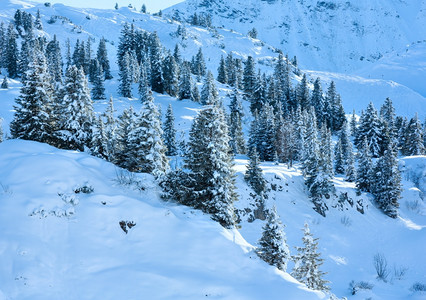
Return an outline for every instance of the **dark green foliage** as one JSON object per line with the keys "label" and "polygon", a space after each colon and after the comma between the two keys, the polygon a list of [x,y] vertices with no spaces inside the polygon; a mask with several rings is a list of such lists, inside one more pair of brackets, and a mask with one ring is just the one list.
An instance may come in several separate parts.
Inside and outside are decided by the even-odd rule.
{"label": "dark green foliage", "polygon": [[7,70],[8,74],[10,78],[16,78],[18,75],[18,54],[17,37],[13,23],[10,23],[10,24],[7,31],[5,55],[4,66]]}
{"label": "dark green foliage", "polygon": [[204,105],[213,105],[218,104],[219,99],[218,98],[218,93],[214,82],[214,78],[211,72],[209,70],[206,77],[202,88],[200,102]]}
{"label": "dark green foliage", "polygon": [[104,73],[104,79],[107,80],[112,79],[112,77],[110,69],[110,65],[106,46],[106,42],[105,38],[101,38],[101,39],[98,46],[97,55],[96,57],[100,64]]}
{"label": "dark green foliage", "polygon": [[358,156],[358,164],[356,180],[356,186],[359,191],[369,192],[371,191],[372,183],[373,170],[372,169],[372,160],[368,145],[367,139],[365,136],[364,140],[359,149]]}
{"label": "dark green foliage", "polygon": [[287,268],[287,264],[290,257],[290,253],[287,244],[283,226],[276,211],[275,207],[269,211],[267,222],[265,224],[262,229],[263,229],[262,236],[259,241],[259,246],[257,252],[260,258],[269,264],[276,267],[280,270],[285,272]]}
{"label": "dark green foliage", "polygon": [[223,84],[229,83],[228,82],[228,73],[226,68],[226,64],[224,59],[222,55],[221,57],[220,64],[219,63],[218,72],[217,81]]}
{"label": "dark green foliage", "polygon": [[384,128],[384,124],[378,116],[377,111],[374,107],[373,103],[370,102],[365,112],[361,116],[355,139],[355,144],[358,150],[360,150],[365,138],[367,139],[367,144],[371,153],[373,157],[379,157],[383,152]]}
{"label": "dark green foliage", "polygon": [[166,154],[168,156],[172,156],[177,155],[176,134],[176,132],[174,122],[175,120],[171,104],[169,104],[168,108],[166,113],[165,120],[163,127],[163,133],[164,145],[165,145],[167,149]]}
{"label": "dark green foliage", "polygon": [[48,43],[46,47],[46,57],[48,65],[48,68],[50,75],[55,82],[61,83],[62,81],[62,66],[63,66],[60,46],[59,42],[56,38],[55,34],[53,40]]}
{"label": "dark green foliage", "polygon": [[164,85],[163,68],[162,47],[158,36],[156,31],[149,36],[149,46],[151,66],[151,86],[153,91],[160,93],[164,93]]}
{"label": "dark green foliage", "polygon": [[250,99],[253,95],[257,77],[256,78],[255,67],[255,61],[253,57],[249,55],[245,63],[243,75],[243,82],[242,80],[244,92],[248,95]]}
{"label": "dark green foliage", "polygon": [[93,80],[92,97],[94,99],[106,99],[105,95],[104,78],[105,78],[103,70],[97,59],[94,59],[93,62],[93,76],[94,76]]}
{"label": "dark green foliage", "polygon": [[230,105],[229,104],[230,113],[228,122],[229,124],[230,146],[234,154],[242,154],[246,153],[244,136],[242,129],[242,119],[244,115],[241,102],[238,95],[238,91],[235,87],[233,94]]}
{"label": "dark green foliage", "polygon": [[177,97],[177,96],[179,92],[179,69],[178,65],[175,60],[174,56],[170,55],[168,55],[164,60],[163,64],[163,68],[164,90],[166,93],[173,97]]}

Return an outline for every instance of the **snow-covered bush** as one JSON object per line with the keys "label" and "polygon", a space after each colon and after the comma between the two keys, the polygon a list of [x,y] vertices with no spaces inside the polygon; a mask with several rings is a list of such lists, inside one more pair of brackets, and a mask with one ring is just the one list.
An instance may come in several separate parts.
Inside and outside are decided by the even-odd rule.
{"label": "snow-covered bush", "polygon": [[385,257],[382,253],[378,253],[374,255],[373,262],[377,275],[377,279],[380,279],[386,282],[390,272],[389,271],[387,261]]}
{"label": "snow-covered bush", "polygon": [[352,295],[356,295],[356,293],[360,290],[371,290],[374,286],[374,285],[368,282],[364,281],[355,282],[353,279],[349,284],[349,288],[351,292]]}

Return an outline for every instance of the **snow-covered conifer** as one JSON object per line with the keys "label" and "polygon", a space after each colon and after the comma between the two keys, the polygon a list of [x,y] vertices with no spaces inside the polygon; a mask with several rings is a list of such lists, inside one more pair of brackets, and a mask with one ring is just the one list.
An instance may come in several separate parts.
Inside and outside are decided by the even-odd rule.
{"label": "snow-covered conifer", "polygon": [[370,152],[368,145],[367,137],[364,137],[364,140],[359,149],[358,156],[358,167],[356,171],[357,174],[356,179],[356,186],[359,191],[371,192],[371,189],[373,172],[372,167],[372,160]]}
{"label": "snow-covered conifer", "polygon": [[298,253],[291,258],[295,261],[295,265],[291,274],[295,278],[301,282],[306,284],[307,287],[314,290],[328,291],[330,289],[327,285],[328,281],[324,280],[323,277],[326,273],[323,272],[318,268],[323,264],[323,260],[320,256],[322,255],[318,252],[318,238],[314,238],[311,232],[307,223],[305,223],[303,231],[304,231],[304,235],[302,239],[304,246],[302,247],[296,247]]}
{"label": "snow-covered conifer", "polygon": [[269,264],[272,265],[285,272],[287,268],[287,264],[290,257],[290,252],[287,244],[286,237],[284,232],[284,228],[274,206],[269,212],[267,221],[263,227],[262,236],[259,241],[259,246],[257,250],[259,257]]}
{"label": "snow-covered conifer", "polygon": [[203,85],[200,97],[200,100],[201,104],[206,105],[210,105],[217,104],[219,100],[218,99],[218,93],[215,85],[214,80],[213,74],[209,71],[208,72]]}
{"label": "snow-covered conifer", "polygon": [[226,68],[226,64],[223,56],[221,56],[221,59],[219,64],[218,71],[217,81],[223,84],[226,84],[228,81],[228,76]]}
{"label": "snow-covered conifer", "polygon": [[168,156],[172,156],[177,155],[176,135],[176,131],[174,123],[175,122],[175,118],[173,114],[173,110],[171,104],[169,104],[168,108],[166,113],[165,120],[163,127],[163,131],[164,143],[167,149],[166,154]]}
{"label": "snow-covered conifer", "polygon": [[106,99],[105,95],[104,78],[105,78],[103,70],[97,59],[96,58],[92,61],[94,61],[93,71],[94,73],[92,93],[92,98],[95,99]]}
{"label": "snow-covered conifer", "polygon": [[110,69],[110,65],[106,46],[106,42],[105,38],[101,38],[101,39],[98,46],[97,55],[96,57],[100,64],[104,73],[104,79],[107,80],[112,79],[112,77]]}
{"label": "snow-covered conifer", "polygon": [[230,146],[234,154],[242,154],[246,153],[244,136],[242,129],[242,119],[244,115],[242,107],[241,101],[238,94],[238,91],[235,87],[234,89],[232,97],[229,107],[230,110],[229,121]]}

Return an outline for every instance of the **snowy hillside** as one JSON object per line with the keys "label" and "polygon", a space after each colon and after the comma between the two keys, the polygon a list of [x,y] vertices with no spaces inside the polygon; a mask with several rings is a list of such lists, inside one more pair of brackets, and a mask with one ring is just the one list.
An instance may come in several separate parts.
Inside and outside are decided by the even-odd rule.
{"label": "snowy hillside", "polygon": [[365,64],[373,63],[390,52],[405,50],[406,45],[425,39],[426,9],[426,4],[425,0],[403,1],[399,0],[381,1],[347,1],[340,0],[328,1],[306,0],[280,0],[252,1],[234,0],[230,1],[216,0],[203,1],[195,0],[189,0],[169,8],[166,12],[171,15],[177,14],[183,18],[187,19],[195,12],[199,14],[208,13],[212,15],[214,25],[236,30],[245,33],[254,27],[259,33],[259,38],[291,55],[297,55],[302,66],[306,68],[317,69],[324,71],[340,71],[345,72],[356,69]]}
{"label": "snowy hillside", "polygon": [[[235,228],[226,229],[200,211],[177,203],[178,199],[167,201],[160,197],[162,190],[154,176],[144,173],[132,173],[86,152],[62,150],[37,142],[7,138],[0,146],[0,300],[47,299],[209,299],[249,300],[303,299],[426,299],[426,202],[426,155],[400,156],[393,166],[401,171],[402,196],[397,218],[386,216],[372,194],[358,191],[354,183],[340,173],[330,179],[335,188],[335,196],[321,198],[328,206],[325,218],[315,211],[303,173],[307,168],[298,160],[290,167],[288,163],[262,162],[260,166],[266,179],[265,206],[271,210],[275,207],[282,221],[291,256],[298,254],[295,247],[302,246],[303,224],[308,224],[314,237],[318,239],[320,256],[325,261],[320,267],[331,293],[310,290],[290,275],[296,264],[290,259],[285,272],[267,264],[256,253],[266,220],[252,220],[254,194],[244,178],[249,160],[246,155],[236,154],[233,165],[238,199],[234,204],[239,222]],[[127,7],[108,10],[75,8],[57,4],[51,6],[20,0],[1,0],[0,5],[0,21],[9,22],[18,8],[35,15],[39,9],[44,30],[36,32],[50,40],[56,34],[65,59],[66,39],[70,40],[72,49],[78,39],[85,42],[90,38],[94,54],[101,38],[105,36],[113,78],[105,81],[105,99],[93,101],[93,114],[98,118],[108,109],[110,95],[113,99],[114,116],[122,128],[132,127],[118,118],[131,105],[138,114],[143,106],[138,96],[139,81],[130,83],[134,97],[122,97],[118,91],[120,77],[117,62],[117,47],[124,22],[133,23],[136,28],[157,33],[167,53],[179,44],[183,59],[190,60],[202,48],[207,66],[216,76],[220,59],[230,54],[245,61],[251,55],[256,61],[256,68],[271,75],[277,62],[278,48],[297,55],[303,70],[292,69],[290,80],[294,88],[301,82],[304,71],[308,76],[307,86],[312,89],[315,78],[320,76],[324,93],[331,81],[335,82],[346,113],[364,111],[371,100],[378,109],[386,97],[391,97],[397,114],[410,118],[417,112],[422,122],[426,115],[426,93],[423,81],[425,50],[424,43],[409,44],[425,32],[408,29],[407,24],[415,26],[426,25],[425,2],[390,0],[386,9],[381,9],[382,1],[367,2],[294,0],[264,0],[260,1],[189,0],[167,11],[171,13],[178,8],[188,17],[193,11],[215,10],[214,22],[226,28],[207,28],[181,23],[170,18],[141,13]],[[154,92],[153,96],[164,117],[169,105],[173,108],[177,142],[187,141],[193,120],[203,108],[200,103]],[[19,77],[7,80],[8,88],[0,88],[0,115],[4,132],[8,138],[22,84]],[[219,107],[220,102],[228,113],[234,93],[233,86],[212,80],[217,88],[219,101],[204,107]],[[240,86],[242,119],[241,126],[247,143],[253,116],[250,111],[251,102],[243,98]],[[183,156],[189,157],[187,152],[179,148],[179,155],[169,157],[171,169],[183,166]],[[309,129],[318,130],[313,115],[300,113],[298,123],[309,123]],[[381,280],[374,265],[378,257],[384,261],[385,275]],[[247,37],[246,32],[254,26],[259,30],[261,40]],[[329,141],[327,151],[332,152],[339,139],[337,130]],[[208,81],[189,74],[199,91]],[[326,45],[336,48],[341,42],[342,47],[335,56],[324,50]],[[289,113],[279,129],[295,126]],[[272,114],[260,114],[272,123],[273,107],[265,104]],[[277,27],[285,28],[280,18],[289,24],[285,36]],[[90,127],[99,133],[101,126],[93,121]],[[351,28],[359,28],[351,36],[344,35]],[[319,35],[305,34],[316,27]],[[362,37],[367,41],[358,45],[355,40]],[[208,139],[209,148],[220,148]],[[60,111],[63,99],[56,99]],[[380,52],[381,59],[370,59]],[[375,42],[382,35],[385,42]],[[297,14],[288,13],[291,6]],[[271,12],[284,12],[277,17]],[[334,168],[331,153],[329,164]],[[309,136],[304,132],[300,140]],[[306,41],[307,46],[295,41]],[[117,137],[112,142],[122,143]],[[371,164],[381,160],[376,157]]]}
{"label": "snowy hillside", "polygon": [[[185,39],[176,34],[180,23],[170,19],[140,13],[136,10],[123,7],[117,10],[83,9],[69,7],[59,4],[55,4],[50,7],[28,1],[8,0],[0,3],[0,21],[7,23],[11,20],[16,9],[23,9],[35,15],[39,8],[47,38],[52,38],[56,34],[61,46],[64,58],[67,38],[73,46],[77,39],[85,42],[89,36],[95,46],[103,36],[107,39],[107,47],[113,71],[118,69],[116,62],[116,49],[121,28],[124,22],[134,23],[136,27],[152,32],[157,32],[163,45],[171,52],[177,43],[181,48],[182,56],[189,60],[202,47],[204,54],[207,58],[206,62],[207,68],[216,73],[221,55],[225,57],[230,52],[236,58],[246,59],[249,55],[257,59],[257,66],[263,71],[272,72],[273,62],[278,55],[276,49],[281,49],[290,55],[296,55],[297,51],[288,50],[279,44],[274,47],[257,40],[249,38],[245,35],[253,24],[243,24],[240,33],[231,30],[233,26],[222,29],[209,30],[202,27],[185,25],[187,33]],[[403,66],[386,62],[373,68],[370,64],[362,71],[357,74],[326,73],[312,72],[312,83],[316,76],[321,76],[324,81],[335,80],[347,113],[355,109],[358,114],[372,100],[378,108],[387,97],[391,97],[395,105],[398,109],[396,113],[411,118],[417,111],[420,118],[426,117],[426,95],[422,78],[426,76],[422,67],[423,53],[420,48],[416,55],[411,56],[412,49],[398,59],[403,61],[406,57],[411,63]],[[301,65],[311,70],[316,70],[312,64],[312,52],[306,57],[298,57]],[[380,69],[387,70],[392,67],[394,71],[388,72],[384,78]],[[179,5],[190,5],[191,2],[185,2]],[[395,57],[389,54],[390,60]],[[400,52],[405,51],[405,45]],[[319,70],[329,69],[321,67]],[[267,32],[276,32],[274,29]]]}

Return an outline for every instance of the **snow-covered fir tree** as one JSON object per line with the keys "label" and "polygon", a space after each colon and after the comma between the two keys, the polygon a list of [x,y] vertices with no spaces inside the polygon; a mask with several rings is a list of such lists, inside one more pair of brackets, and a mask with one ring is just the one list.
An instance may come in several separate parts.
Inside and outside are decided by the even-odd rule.
{"label": "snow-covered fir tree", "polygon": [[266,104],[261,111],[259,117],[257,137],[258,141],[257,142],[258,146],[257,147],[260,159],[263,161],[274,161],[276,151],[274,145],[275,147],[275,128],[273,108],[268,104]]}
{"label": "snow-covered fir tree", "polygon": [[318,251],[318,238],[314,238],[307,223],[305,223],[303,231],[304,235],[302,239],[303,247],[295,247],[298,253],[291,258],[296,263],[291,274],[295,278],[306,285],[309,288],[315,290],[327,291],[330,289],[327,285],[329,282],[324,279],[323,278],[326,273],[323,272],[319,269],[322,264],[324,260],[320,257],[321,255]]}
{"label": "snow-covered fir tree", "polygon": [[164,87],[164,91],[168,94],[173,97],[177,97],[177,96],[179,92],[179,68],[173,56],[169,54],[165,58],[163,64],[163,69]]}
{"label": "snow-covered fir tree", "polygon": [[9,87],[7,76],[4,76],[3,80],[0,87],[3,89],[8,89]]}
{"label": "snow-covered fir tree", "polygon": [[119,78],[120,82],[118,90],[119,94],[123,96],[124,97],[131,98],[132,96],[132,79],[131,68],[130,64],[131,64],[129,53],[125,52],[124,57],[121,62],[119,74]]}
{"label": "snow-covered fir tree", "polygon": [[105,78],[103,70],[97,59],[96,58],[92,61],[94,61],[93,79],[92,98],[98,100],[102,99],[106,99],[105,94],[105,89],[104,82]]}
{"label": "snow-covered fir tree", "polygon": [[229,121],[230,146],[234,154],[245,154],[246,150],[244,137],[242,129],[242,119],[244,115],[240,98],[239,97],[238,91],[235,87],[233,93],[229,107],[230,110]]}
{"label": "snow-covered fir tree", "polygon": [[228,73],[226,69],[226,65],[225,60],[223,56],[221,56],[221,59],[219,64],[218,71],[217,81],[223,84],[229,83],[228,82]]}
{"label": "snow-covered fir tree", "polygon": [[18,75],[18,60],[19,54],[17,42],[17,35],[13,23],[10,23],[7,30],[6,40],[5,57],[4,62],[4,66],[7,70],[8,74],[10,78],[16,78]]}
{"label": "snow-covered fir tree", "polygon": [[122,114],[118,117],[117,128],[115,139],[114,163],[123,168],[130,170],[135,170],[132,168],[136,168],[137,164],[132,161],[138,157],[134,157],[132,151],[134,146],[130,142],[130,132],[133,132],[137,122],[137,116],[132,106],[123,110]]}
{"label": "snow-covered fir tree", "polygon": [[63,63],[62,61],[61,50],[59,42],[57,38],[55,34],[53,40],[48,43],[46,47],[46,57],[48,65],[48,69],[51,76],[54,81],[60,83],[62,82],[62,69]]}
{"label": "snow-covered fir tree", "polygon": [[200,78],[206,75],[207,71],[206,65],[205,63],[204,56],[202,50],[202,48],[200,47],[196,55],[192,64],[192,70],[193,74],[197,76],[198,80],[197,78],[198,82]]}
{"label": "snow-covered fir tree", "polygon": [[383,151],[382,146],[383,138],[383,129],[384,131],[383,123],[380,119],[376,110],[372,102],[370,102],[365,112],[361,116],[358,127],[356,132],[355,141],[355,145],[359,151],[363,145],[364,138],[367,138],[368,145],[370,152],[373,157],[379,157]]}
{"label": "snow-covered fir tree", "polygon": [[131,160],[128,166],[130,170],[148,173],[152,174],[157,178],[164,176],[168,169],[168,160],[166,156],[166,148],[162,140],[163,132],[161,127],[160,114],[151,93],[149,93],[147,99],[144,101],[140,112],[136,119],[136,123],[133,129],[128,133],[129,151],[127,155]]}
{"label": "snow-covered fir tree", "polygon": [[[207,213],[211,214],[213,219],[217,221],[223,226],[229,228],[234,225],[234,208],[233,203],[237,198],[235,190],[234,175],[231,151],[229,144],[229,135],[224,112],[217,102],[213,101],[204,106],[199,112],[193,122],[190,132],[187,155],[185,159],[185,166],[189,171],[189,175],[193,183],[192,192],[192,201],[191,205]],[[215,97],[211,95],[207,97],[211,99]]]}
{"label": "snow-covered fir tree", "polygon": [[245,64],[243,74],[243,79],[242,83],[244,91],[248,96],[249,98],[253,95],[254,89],[256,82],[257,76],[256,78],[255,65],[255,61],[253,57],[252,56],[248,56],[246,62],[243,64]]}
{"label": "snow-covered fir tree", "polygon": [[359,149],[358,156],[358,167],[356,171],[356,186],[359,191],[369,192],[371,191],[373,171],[372,168],[372,159],[368,145],[367,137],[364,137],[364,140]]}
{"label": "snow-covered fir tree", "polygon": [[88,84],[87,79],[82,68],[78,69],[76,66],[72,65],[68,69],[65,75],[64,85],[60,94],[63,98],[57,100],[59,101],[57,110],[58,118],[58,125],[56,135],[58,142],[58,147],[68,149],[77,149],[83,151],[85,146],[89,146],[92,139],[92,127],[95,120],[94,119],[93,105]]}
{"label": "snow-covered fir tree", "polygon": [[167,149],[166,154],[168,156],[172,156],[177,155],[177,154],[176,131],[174,121],[175,123],[175,118],[173,112],[173,110],[171,104],[169,104],[165,117],[165,121],[163,127],[163,133],[164,143]]}
{"label": "snow-covered fir tree", "polygon": [[105,38],[102,37],[99,43],[96,57],[98,61],[101,66],[104,73],[104,79],[107,80],[112,79],[111,71],[110,68],[110,64],[107,51]]}
{"label": "snow-covered fir tree", "polygon": [[310,91],[308,85],[306,74],[303,74],[302,80],[299,84],[296,89],[296,102],[302,109],[306,110],[309,108],[310,104]]}
{"label": "snow-covered fir tree", "polygon": [[425,154],[425,149],[423,133],[423,129],[421,124],[416,113],[414,117],[410,119],[407,126],[405,130],[404,141],[401,151],[403,155],[421,155]]}
{"label": "snow-covered fir tree", "polygon": [[160,93],[164,93],[164,89],[163,64],[163,58],[162,47],[158,36],[156,32],[155,32],[150,35],[149,39],[149,43],[151,68],[151,86],[153,91]]}
{"label": "snow-covered fir tree", "polygon": [[209,71],[208,72],[204,82],[200,96],[200,100],[201,104],[205,105],[209,105],[216,104],[218,101],[218,93],[214,80],[213,74]]}
{"label": "snow-covered fir tree", "polygon": [[189,62],[184,62],[182,66],[179,81],[179,92],[178,97],[180,100],[187,99],[192,99],[193,82],[192,81],[190,66]]}
{"label": "snow-covered fir tree", "polygon": [[16,101],[14,118],[10,125],[10,129],[12,137],[21,139],[30,140],[53,144],[53,140],[55,121],[53,114],[54,106],[53,95],[53,91],[45,57],[43,53],[36,49],[33,60],[30,64],[22,82],[20,94]]}
{"label": "snow-covered fir tree", "polygon": [[117,122],[114,116],[114,109],[113,98],[111,95],[108,106],[106,110],[103,114],[105,120],[104,127],[106,139],[105,152],[105,156],[107,160],[111,162],[115,162],[117,150],[116,139],[117,141],[117,131],[118,129]]}
{"label": "snow-covered fir tree", "polygon": [[393,150],[392,145],[389,145],[383,156],[378,159],[374,168],[374,173],[372,187],[372,193],[375,197],[375,200],[379,208],[382,209],[385,214],[392,218],[396,218],[398,215],[398,211],[399,205],[398,201],[401,197],[402,188],[400,172],[398,168],[397,153]]}
{"label": "snow-covered fir tree", "polygon": [[249,163],[245,173],[244,178],[247,183],[253,190],[257,195],[261,195],[266,193],[267,188],[267,183],[264,178],[262,170],[260,167],[260,161],[259,156],[256,149],[251,149],[249,156]]}
{"label": "snow-covered fir tree", "polygon": [[257,248],[257,252],[260,258],[269,264],[272,265],[285,272],[287,268],[287,264],[290,257],[290,252],[287,244],[286,237],[284,231],[284,227],[276,211],[274,206],[268,213],[268,218],[262,229],[262,236],[259,240],[259,247]]}

